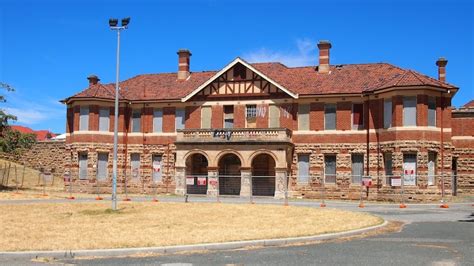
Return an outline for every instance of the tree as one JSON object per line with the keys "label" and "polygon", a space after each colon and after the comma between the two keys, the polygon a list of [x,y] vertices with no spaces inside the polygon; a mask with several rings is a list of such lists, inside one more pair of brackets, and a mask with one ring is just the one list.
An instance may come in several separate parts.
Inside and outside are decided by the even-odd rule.
{"label": "tree", "polygon": [[0,147],[3,152],[15,152],[21,149],[29,149],[36,141],[36,135],[31,133],[22,133],[16,130],[12,130],[11,128],[7,127],[3,133],[3,135],[0,139]]}
{"label": "tree", "polygon": [[[0,135],[3,135],[3,133],[6,127],[8,127],[8,122],[11,121],[16,121],[17,119],[17,117],[13,115],[7,113],[2,109],[0,107]],[[2,88],[8,91],[14,91],[14,88],[8,84],[6,83],[0,82],[0,88]],[[0,95],[0,102],[6,102],[6,100],[4,95]]]}

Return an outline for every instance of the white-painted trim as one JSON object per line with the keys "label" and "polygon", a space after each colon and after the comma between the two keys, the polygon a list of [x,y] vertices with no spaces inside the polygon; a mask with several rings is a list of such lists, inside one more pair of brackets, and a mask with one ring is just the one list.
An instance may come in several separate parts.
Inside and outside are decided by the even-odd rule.
{"label": "white-painted trim", "polygon": [[[175,136],[178,134],[175,132],[156,132],[150,133],[134,132],[132,133],[128,133],[128,136],[134,136],[132,137],[141,136]],[[108,135],[113,136],[114,132],[93,131],[76,131],[71,134],[72,133],[67,133],[66,136],[68,137],[76,135]],[[125,136],[125,132],[118,132],[118,136]]]}
{"label": "white-painted trim", "polygon": [[180,100],[183,102],[189,101],[188,100],[199,92],[206,87],[216,79],[226,72],[235,65],[235,64],[240,63],[272,84],[289,95],[293,98],[297,99],[298,98],[298,94],[296,94],[290,91],[259,71],[252,66],[248,63],[239,57],[235,59],[226,66],[205,82],[186,96]]}
{"label": "white-painted trim", "polygon": [[453,135],[452,140],[474,140],[474,136],[454,136]]}

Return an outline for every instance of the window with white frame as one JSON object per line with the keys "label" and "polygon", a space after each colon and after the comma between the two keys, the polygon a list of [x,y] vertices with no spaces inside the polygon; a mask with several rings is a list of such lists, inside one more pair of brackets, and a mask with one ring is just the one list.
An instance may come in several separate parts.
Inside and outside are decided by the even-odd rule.
{"label": "window with white frame", "polygon": [[224,108],[224,128],[233,128],[234,126],[234,106],[232,105],[225,105]]}
{"label": "window with white frame", "polygon": [[177,108],[175,112],[175,126],[176,130],[183,129],[184,129],[185,125],[185,109],[183,108]]}
{"label": "window with white frame", "polygon": [[153,132],[162,132],[163,128],[163,110],[160,108],[156,108],[158,109],[154,109],[153,114]]}
{"label": "window with white frame", "polygon": [[428,100],[428,126],[432,126],[435,127],[436,125],[436,101],[435,97],[429,97]]}
{"label": "window with white frame", "polygon": [[297,182],[301,184],[307,184],[309,181],[310,173],[309,169],[310,165],[309,160],[310,157],[309,154],[301,154],[299,155],[298,156],[298,171]]}
{"label": "window with white frame", "polygon": [[298,130],[308,130],[310,129],[309,125],[310,123],[310,119],[309,115],[310,111],[310,105],[308,104],[299,104],[298,107]]}
{"label": "window with white frame", "polygon": [[132,132],[141,132],[141,111],[140,109],[136,109],[132,111]]}
{"label": "window with white frame", "polygon": [[418,124],[416,123],[417,117],[417,112],[416,108],[417,102],[417,97],[415,96],[407,96],[403,98],[403,126],[415,126]]}
{"label": "window with white frame", "polygon": [[249,128],[255,128],[256,126],[257,108],[257,106],[253,104],[251,105],[246,105],[246,127]]}
{"label": "window with white frame", "polygon": [[109,130],[110,118],[110,108],[100,108],[99,111],[99,131],[106,132],[110,131]]}
{"label": "window with white frame", "polygon": [[392,100],[390,99],[385,99],[384,102],[384,124],[383,124],[385,129],[392,127]]}
{"label": "window with white frame", "polygon": [[82,106],[80,107],[79,126],[79,130],[81,131],[85,131],[89,130],[89,106]]}

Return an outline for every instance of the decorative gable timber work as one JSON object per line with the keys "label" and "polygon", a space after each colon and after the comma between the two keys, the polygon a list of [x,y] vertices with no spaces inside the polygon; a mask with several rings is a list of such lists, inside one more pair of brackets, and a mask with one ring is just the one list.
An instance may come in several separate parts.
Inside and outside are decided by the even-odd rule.
{"label": "decorative gable timber work", "polygon": [[287,97],[298,98],[298,94],[292,92],[285,88],[268,77],[240,58],[237,58],[196,89],[182,99],[182,102],[186,102],[192,98],[198,100],[209,98],[232,97],[245,97],[249,96],[254,97],[262,96],[283,97]]}

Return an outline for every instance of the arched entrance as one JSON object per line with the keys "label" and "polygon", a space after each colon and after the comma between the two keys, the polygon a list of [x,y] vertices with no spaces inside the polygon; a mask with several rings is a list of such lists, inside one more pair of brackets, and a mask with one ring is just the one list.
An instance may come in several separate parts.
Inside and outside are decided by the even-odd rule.
{"label": "arched entrance", "polygon": [[219,195],[240,195],[241,183],[241,174],[240,170],[241,164],[239,157],[234,154],[227,154],[220,158],[218,166],[219,166]]}
{"label": "arched entrance", "polygon": [[252,195],[257,196],[274,196],[275,192],[275,160],[270,155],[266,154],[258,154],[252,161],[252,166],[251,164],[252,172]]}
{"label": "arched entrance", "polygon": [[[186,162],[186,174],[187,194],[207,194],[208,177],[207,179],[208,173],[208,162],[206,157],[201,154],[197,153],[191,155],[187,157]],[[193,181],[191,185],[190,183],[191,179]]]}

